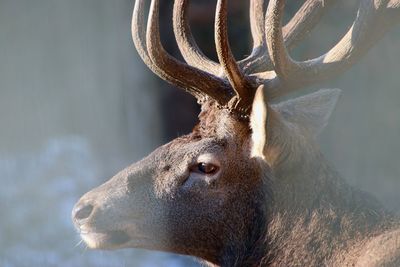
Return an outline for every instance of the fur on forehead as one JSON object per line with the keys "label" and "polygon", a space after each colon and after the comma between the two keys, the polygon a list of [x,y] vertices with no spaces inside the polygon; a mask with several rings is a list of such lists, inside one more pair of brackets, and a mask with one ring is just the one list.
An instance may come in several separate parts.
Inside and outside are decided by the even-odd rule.
{"label": "fur on forehead", "polygon": [[251,129],[249,125],[249,121],[245,119],[240,118],[226,109],[218,107],[217,103],[213,100],[209,100],[202,104],[201,111],[199,115],[199,123],[195,127],[192,133],[194,138],[206,138],[211,137],[224,138],[228,138],[233,137],[239,139],[246,139],[250,137],[251,133]]}

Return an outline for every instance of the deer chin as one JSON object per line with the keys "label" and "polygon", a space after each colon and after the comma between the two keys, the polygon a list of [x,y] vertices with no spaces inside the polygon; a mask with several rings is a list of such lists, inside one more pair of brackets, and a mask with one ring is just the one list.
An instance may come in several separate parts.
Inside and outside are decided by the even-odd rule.
{"label": "deer chin", "polygon": [[126,231],[116,230],[118,231],[99,232],[81,231],[80,235],[82,239],[90,249],[97,249],[112,250],[127,247],[127,245],[132,239]]}
{"label": "deer chin", "polygon": [[89,227],[86,225],[78,227],[78,230],[81,238],[87,246],[87,247],[91,249],[110,250],[114,250],[126,248],[137,248],[155,250],[165,250],[166,248],[160,244],[159,240],[154,240],[150,238],[143,234],[140,234],[141,231],[138,230],[137,225],[126,225],[120,229],[108,230],[99,229],[96,227]]}

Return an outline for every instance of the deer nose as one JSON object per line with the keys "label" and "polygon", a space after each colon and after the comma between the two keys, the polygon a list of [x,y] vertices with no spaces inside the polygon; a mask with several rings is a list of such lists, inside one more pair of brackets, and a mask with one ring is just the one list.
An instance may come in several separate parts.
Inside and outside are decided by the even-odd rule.
{"label": "deer nose", "polygon": [[92,213],[93,209],[93,205],[89,204],[79,204],[75,206],[73,210],[73,217],[75,221],[79,223],[79,221],[85,220],[85,219],[89,218]]}

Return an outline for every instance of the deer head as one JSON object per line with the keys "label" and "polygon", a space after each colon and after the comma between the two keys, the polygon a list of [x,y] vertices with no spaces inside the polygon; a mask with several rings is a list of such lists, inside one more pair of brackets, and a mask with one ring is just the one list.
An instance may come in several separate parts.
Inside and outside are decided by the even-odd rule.
{"label": "deer head", "polygon": [[[289,57],[288,50],[292,48],[315,26],[322,15],[335,1],[308,0],[285,27],[281,26],[285,0],[270,0],[266,14],[264,12],[264,0],[250,0],[251,31],[253,40],[253,49],[249,57],[236,62],[229,45],[227,30],[227,0],[218,0],[215,23],[215,41],[219,63],[212,61],[201,52],[192,36],[188,20],[188,0],[175,0],[173,19],[175,37],[186,63],[180,62],[165,51],[160,40],[158,15],[159,11],[159,0],[151,0],[146,30],[145,25],[145,0],[136,0],[133,16],[132,31],[134,43],[142,59],[151,70],[163,79],[185,90],[196,97],[202,108],[199,118],[199,123],[190,134],[180,137],[157,149],[147,157],[122,171],[106,183],[84,195],[76,205],[72,214],[74,222],[82,238],[90,248],[113,249],[131,247],[166,251],[196,256],[219,265],[234,266],[256,261],[263,257],[267,248],[265,236],[273,203],[273,172],[286,166],[282,162],[294,153],[294,144],[307,142],[324,126],[337,98],[338,92],[327,90],[276,105],[269,104],[274,100],[293,91],[336,76],[350,67],[399,19],[398,9],[400,1],[361,1],[359,12],[352,27],[339,43],[324,55],[310,60],[299,62]],[[296,133],[301,133],[301,138],[295,135],[288,123],[295,124]]]}

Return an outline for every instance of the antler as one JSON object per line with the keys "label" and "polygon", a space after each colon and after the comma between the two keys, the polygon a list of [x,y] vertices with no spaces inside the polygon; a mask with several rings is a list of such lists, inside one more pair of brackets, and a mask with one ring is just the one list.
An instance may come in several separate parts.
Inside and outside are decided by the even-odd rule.
{"label": "antler", "polygon": [[174,2],[173,17],[173,24],[174,32],[177,43],[182,55],[187,63],[193,66],[196,66],[203,70],[216,76],[222,75],[221,69],[219,64],[206,57],[203,53],[199,48],[192,34],[189,23],[188,18],[188,4],[189,0],[177,0]]}
{"label": "antler", "polygon": [[147,35],[144,29],[144,0],[136,0],[134,8],[132,26],[132,34],[134,43],[142,59],[153,72],[163,79],[177,86],[186,90],[200,100],[203,100],[205,96],[209,96],[216,100],[220,105],[226,105],[231,98],[231,89],[229,85],[225,80],[178,61],[166,52],[160,41],[159,28],[159,0],[155,0],[151,2],[147,26]]}
{"label": "antler", "polygon": [[243,74],[236,61],[231,51],[228,39],[227,18],[227,0],[218,0],[217,4],[215,24],[215,36],[216,46],[218,58],[224,70],[226,75],[235,91],[239,101],[242,101],[242,103],[235,103],[235,105],[240,104],[240,108],[248,109],[251,105],[254,93],[253,91],[254,87],[250,82],[247,77]]}
{"label": "antler", "polygon": [[361,0],[357,16],[351,28],[338,43],[324,55],[307,61],[294,61],[288,52],[311,31],[326,11],[334,4],[337,0],[307,0],[285,27],[282,27],[282,18],[286,0],[270,0],[264,17],[265,0],[250,0],[250,17],[253,48],[250,56],[238,62],[234,58],[229,45],[227,29],[227,18],[228,0],[218,0],[215,21],[215,40],[219,63],[213,61],[205,56],[197,45],[192,35],[188,20],[188,10],[189,0],[175,0],[173,14],[173,27],[178,46],[186,62],[180,62],[167,53],[161,44],[159,32],[159,0],[151,0],[147,26],[147,31],[144,25],[144,0],[136,0],[132,24],[132,36],[139,55],[152,71],[163,79],[188,91],[202,101],[207,96],[217,101],[221,106],[243,115],[249,114],[256,87],[265,85],[266,94],[271,100],[296,90],[334,77],[351,67],[378,40],[396,23],[400,21],[400,0]]}
{"label": "antler", "polygon": [[268,51],[274,66],[275,77],[271,78],[271,73],[263,73],[270,78],[264,81],[269,89],[269,95],[271,98],[278,97],[300,88],[335,77],[349,68],[361,58],[368,50],[373,45],[396,23],[400,21],[399,6],[399,0],[392,1],[382,0],[361,0],[357,16],[351,28],[337,44],[325,54],[317,58],[301,62],[293,60],[289,55],[286,47],[284,41],[281,24],[285,0],[272,0],[269,4],[267,12],[267,20],[266,20]]}
{"label": "antler", "polygon": [[[273,65],[268,53],[265,38],[265,27],[264,4],[264,0],[255,0],[250,2],[250,19],[254,46],[253,47],[253,52],[251,56],[239,62],[245,73],[249,74],[266,71],[273,71]],[[336,0],[307,0],[289,22],[282,29],[286,47],[290,50],[295,47],[298,43],[304,39],[307,35],[317,24],[326,11],[338,1]]]}

